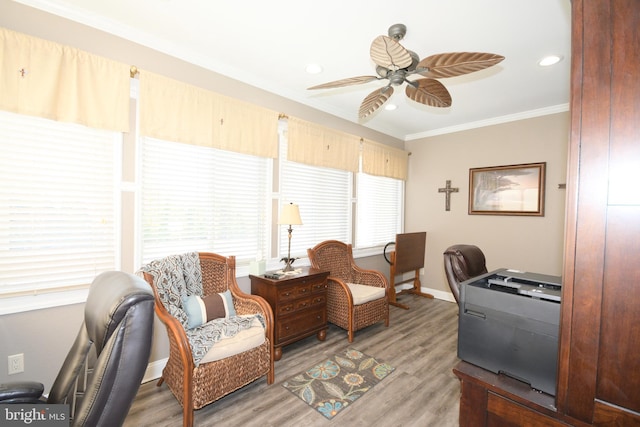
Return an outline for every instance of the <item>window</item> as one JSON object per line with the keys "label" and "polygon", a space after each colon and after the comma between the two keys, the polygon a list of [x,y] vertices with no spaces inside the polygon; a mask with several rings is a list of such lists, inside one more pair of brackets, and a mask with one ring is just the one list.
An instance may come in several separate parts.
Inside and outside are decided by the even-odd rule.
{"label": "window", "polygon": [[[305,257],[307,249],[325,240],[334,239],[353,244],[354,252],[374,248],[378,248],[395,239],[396,234],[403,230],[404,181],[360,173],[356,174],[356,197],[353,197],[353,174],[345,171],[312,166],[283,160],[281,168],[281,179],[280,192],[281,204],[292,202],[299,205],[303,226],[294,226],[291,248],[291,257]],[[280,256],[286,256],[288,243],[287,226],[279,225],[279,248]],[[280,155],[281,159],[286,159],[287,147],[286,133],[281,131]],[[352,237],[355,226],[355,239]],[[353,210],[355,205],[355,222]]]}
{"label": "window", "polygon": [[268,221],[267,208],[270,204],[270,191],[272,160],[264,158],[186,144],[142,138],[142,189],[141,193],[142,241],[142,264],[167,255],[195,251],[215,252],[225,256],[236,255],[236,264],[249,263],[258,253],[267,254]]}
{"label": "window", "polygon": [[2,154],[0,160],[0,296],[14,296],[88,285],[101,272],[118,268],[117,252],[119,223],[117,213],[119,209],[116,185],[120,170],[116,159],[120,156],[122,136],[118,133],[93,129],[78,125],[58,122],[0,111],[0,143]]}
{"label": "window", "polygon": [[357,178],[357,207],[355,248],[362,249],[383,245],[395,240],[396,234],[403,231],[404,182],[401,180],[358,173]]}
{"label": "window", "polygon": [[[280,198],[281,204],[292,202],[298,204],[303,225],[293,227],[293,235],[291,243],[291,257],[307,257],[307,249],[325,240],[333,239],[351,243],[352,203],[352,173],[334,169],[309,166],[304,164],[282,160],[280,186]],[[280,224],[279,228],[280,236],[279,251],[281,256],[286,256],[288,248],[288,227]],[[281,133],[280,158],[285,158],[287,153],[286,138]]]}
{"label": "window", "polygon": [[[291,252],[293,257],[306,257],[306,250],[324,240],[333,239],[354,243],[355,251],[382,246],[402,230],[403,181],[286,161],[287,139],[281,136],[278,169],[274,171],[274,160],[205,147],[145,138],[139,140],[136,184],[121,182],[122,161],[131,162],[132,152],[122,150],[123,134],[0,111],[0,310],[4,313],[82,301],[88,284],[101,272],[121,268],[122,263],[137,266],[167,255],[192,251],[207,251],[236,256],[238,267],[246,266],[259,255],[275,262],[287,253],[287,226],[276,224],[279,204],[291,202],[299,204],[303,225],[294,226]],[[121,212],[131,216],[133,233],[122,234]],[[32,304],[27,295],[45,292],[48,296]],[[77,289],[71,299],[59,290]],[[134,192],[137,203],[133,205],[127,192]],[[135,261],[129,258],[135,246]],[[121,199],[127,203],[122,211]]]}

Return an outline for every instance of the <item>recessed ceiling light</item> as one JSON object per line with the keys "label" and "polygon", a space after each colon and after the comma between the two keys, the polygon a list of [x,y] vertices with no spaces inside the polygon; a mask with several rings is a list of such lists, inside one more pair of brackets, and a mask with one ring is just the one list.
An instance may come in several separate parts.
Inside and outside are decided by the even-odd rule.
{"label": "recessed ceiling light", "polygon": [[385,110],[390,111],[397,109],[397,105],[393,104],[388,104],[385,106]]}
{"label": "recessed ceiling light", "polygon": [[310,74],[316,74],[321,73],[323,69],[322,68],[320,65],[316,64],[308,64],[306,67],[306,72]]}
{"label": "recessed ceiling light", "polygon": [[562,56],[558,55],[550,55],[541,59],[538,63],[541,66],[550,66],[555,64],[559,62],[563,59]]}

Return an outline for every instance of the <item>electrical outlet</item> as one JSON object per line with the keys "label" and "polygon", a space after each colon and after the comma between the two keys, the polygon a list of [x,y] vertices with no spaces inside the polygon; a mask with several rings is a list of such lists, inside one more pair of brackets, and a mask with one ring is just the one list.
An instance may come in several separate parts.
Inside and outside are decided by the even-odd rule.
{"label": "electrical outlet", "polygon": [[8,375],[16,374],[19,373],[24,372],[24,353],[17,354],[8,356]]}

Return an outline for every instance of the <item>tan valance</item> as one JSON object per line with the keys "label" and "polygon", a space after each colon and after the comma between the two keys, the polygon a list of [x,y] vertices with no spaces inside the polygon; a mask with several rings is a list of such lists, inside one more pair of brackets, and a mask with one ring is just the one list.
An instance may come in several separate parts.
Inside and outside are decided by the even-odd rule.
{"label": "tan valance", "polygon": [[404,180],[407,180],[408,160],[408,152],[393,147],[368,140],[364,140],[362,144],[362,172],[372,175],[381,176]]}
{"label": "tan valance", "polygon": [[143,70],[140,73],[140,134],[159,139],[211,147],[265,157],[277,158],[278,142],[278,113],[246,103],[191,85]]}
{"label": "tan valance", "polygon": [[217,96],[209,91],[144,70],[140,72],[139,117],[139,129],[140,135],[168,141],[173,141],[202,146],[212,146],[214,109],[217,102]]}
{"label": "tan valance", "polygon": [[274,158],[278,157],[278,113],[251,104],[227,97],[221,97],[222,102],[217,104],[214,133],[214,145],[218,148],[225,150],[234,151],[257,156]]}
{"label": "tan valance", "polygon": [[358,173],[359,163],[359,150],[360,138],[313,123],[290,117],[288,121],[288,151],[287,156],[288,160],[316,166],[334,168]]}
{"label": "tan valance", "polygon": [[78,123],[91,127],[123,132],[129,130],[130,66],[66,46],[2,28],[0,28],[0,109],[22,114],[37,116],[60,121]]}

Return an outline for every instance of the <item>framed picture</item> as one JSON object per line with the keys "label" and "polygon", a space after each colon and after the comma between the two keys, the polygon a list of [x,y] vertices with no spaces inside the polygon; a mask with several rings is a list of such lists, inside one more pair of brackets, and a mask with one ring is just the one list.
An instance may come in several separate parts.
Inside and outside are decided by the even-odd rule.
{"label": "framed picture", "polygon": [[532,216],[544,216],[545,175],[546,163],[535,163],[470,169],[469,178],[469,214],[480,215],[509,215]]}

